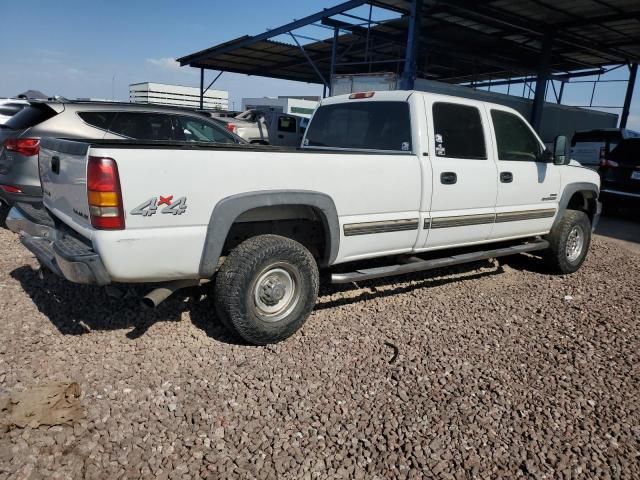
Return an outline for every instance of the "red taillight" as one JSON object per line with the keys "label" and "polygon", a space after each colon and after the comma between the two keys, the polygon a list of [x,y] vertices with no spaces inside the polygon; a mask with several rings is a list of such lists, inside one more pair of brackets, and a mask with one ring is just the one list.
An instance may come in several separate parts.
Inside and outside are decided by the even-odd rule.
{"label": "red taillight", "polygon": [[22,192],[19,188],[9,185],[0,185],[0,188],[6,192],[11,193],[22,193]]}
{"label": "red taillight", "polygon": [[374,91],[371,91],[367,92],[359,92],[353,93],[349,95],[349,99],[357,99],[370,98],[374,96],[375,92]]}
{"label": "red taillight", "polygon": [[39,154],[40,146],[40,140],[35,138],[12,138],[4,140],[3,144],[6,149],[10,151],[14,151],[22,155],[27,156],[33,156]]}
{"label": "red taillight", "polygon": [[226,127],[228,131],[229,131],[235,134],[236,132],[237,134],[237,126],[233,123],[227,123]]}
{"label": "red taillight", "polygon": [[89,157],[87,172],[87,192],[91,222],[92,226],[98,229],[111,230],[120,230],[125,228],[123,205],[118,171],[116,161],[110,158]]}

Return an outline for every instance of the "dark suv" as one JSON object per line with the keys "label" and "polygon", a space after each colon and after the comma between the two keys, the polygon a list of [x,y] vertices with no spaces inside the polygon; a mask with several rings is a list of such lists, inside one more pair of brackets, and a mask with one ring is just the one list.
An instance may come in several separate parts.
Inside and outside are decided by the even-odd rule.
{"label": "dark suv", "polygon": [[53,137],[97,140],[102,139],[116,140],[129,139],[156,141],[222,143],[238,144],[247,142],[209,119],[206,115],[185,109],[145,104],[68,101],[32,101],[28,106],[0,126],[0,202],[4,209],[16,203],[41,203],[41,189],[38,168],[38,156],[41,137]]}
{"label": "dark suv", "polygon": [[607,155],[599,171],[601,178],[601,197],[604,205],[610,210],[619,205],[640,205],[640,138],[629,138],[622,141]]}

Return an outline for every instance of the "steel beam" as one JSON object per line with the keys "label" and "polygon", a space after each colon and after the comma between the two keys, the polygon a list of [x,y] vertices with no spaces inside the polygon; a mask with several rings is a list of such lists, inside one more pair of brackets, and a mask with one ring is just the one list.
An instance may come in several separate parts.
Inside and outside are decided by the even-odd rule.
{"label": "steel beam", "polygon": [[211,87],[220,77],[224,72],[222,71],[221,70],[217,76],[216,76],[202,93],[203,96]]}
{"label": "steel beam", "polygon": [[324,86],[328,87],[329,85],[311,57],[308,54],[302,45],[298,41],[296,37],[293,33],[289,32],[289,34],[292,38],[303,54],[306,58],[309,63],[312,67]]}
{"label": "steel beam", "polygon": [[629,77],[624,103],[620,121],[620,128],[626,128],[629,115],[630,107],[633,95],[637,75],[638,65],[637,63],[633,63],[630,67]]}
{"label": "steel beam", "polygon": [[409,90],[413,89],[417,70],[417,52],[419,47],[422,7],[422,0],[411,0],[411,12],[410,10],[407,44],[405,55],[404,68],[400,81],[400,90]]}
{"label": "steel beam", "polygon": [[[608,72],[604,69],[597,69],[581,72],[572,72],[565,74],[557,74],[548,76],[549,80],[553,80],[563,82],[573,78],[598,75],[600,75]],[[523,83],[530,80],[526,78],[518,78],[514,79],[495,81],[490,82],[492,86],[498,86]],[[480,88],[489,86],[489,82],[475,83],[473,87]]]}
{"label": "steel beam", "polygon": [[330,81],[329,92],[329,96],[333,96],[333,78],[335,74],[336,61],[337,55],[337,47],[339,35],[339,28],[334,26],[334,31],[332,49],[331,55],[330,74],[329,83]]}
{"label": "steel beam", "polygon": [[533,105],[531,115],[531,123],[534,129],[539,132],[541,124],[545,98],[547,83],[549,79],[549,65],[552,53],[553,39],[553,35],[550,31],[544,34],[542,45],[542,49],[539,62],[538,74],[536,78],[536,85]]}
{"label": "steel beam", "polygon": [[200,68],[200,108],[202,111],[203,107],[204,85],[204,68]]}
{"label": "steel beam", "polygon": [[293,30],[309,25],[324,18],[330,17],[346,11],[354,9],[366,3],[366,0],[350,0],[333,7],[324,9],[321,11],[290,23],[254,36],[246,36],[230,42],[221,47],[214,47],[177,59],[183,67],[185,65],[208,53],[215,52],[218,56],[232,50],[253,44],[259,41],[266,40],[282,34],[287,34]]}

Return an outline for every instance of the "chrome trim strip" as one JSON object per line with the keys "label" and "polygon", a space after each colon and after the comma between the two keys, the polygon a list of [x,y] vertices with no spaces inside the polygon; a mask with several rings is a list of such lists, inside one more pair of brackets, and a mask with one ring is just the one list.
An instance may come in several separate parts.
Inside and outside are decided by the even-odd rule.
{"label": "chrome trim strip", "polygon": [[424,221],[423,225],[423,229],[429,229],[431,226],[432,219],[430,218],[425,218]]}
{"label": "chrome trim strip", "polygon": [[496,223],[501,223],[526,220],[548,218],[553,217],[556,213],[556,208],[550,209],[544,209],[523,211],[509,212],[504,212],[496,214]]}
{"label": "chrome trim strip", "polygon": [[455,227],[477,225],[491,223],[493,223],[495,219],[495,214],[491,213],[489,214],[467,215],[446,217],[432,218],[431,221],[431,228],[434,229]]}
{"label": "chrome trim strip", "polygon": [[418,217],[413,219],[405,219],[357,223],[345,224],[343,227],[344,235],[347,236],[363,235],[379,233],[395,232],[400,231],[417,230],[419,225],[419,221]]}
{"label": "chrome trim strip", "polygon": [[624,196],[636,198],[640,198],[640,194],[631,193],[617,190],[609,189],[603,189],[602,188],[601,193],[608,193],[610,194]]}

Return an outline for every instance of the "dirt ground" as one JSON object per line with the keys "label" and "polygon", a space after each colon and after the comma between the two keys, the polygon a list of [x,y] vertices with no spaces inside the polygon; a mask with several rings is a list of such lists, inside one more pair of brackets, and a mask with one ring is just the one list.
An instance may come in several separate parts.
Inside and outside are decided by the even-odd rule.
{"label": "dirt ground", "polygon": [[108,296],[105,289],[72,285],[49,274],[39,277],[34,259],[12,233],[0,229],[0,397],[54,382],[78,382],[86,415],[69,426],[0,429],[0,479],[214,478],[327,479],[439,478],[640,479],[640,253],[604,237],[596,238],[583,269],[567,277],[546,275],[537,259],[523,256],[407,277],[323,288],[317,308],[300,332],[284,343],[267,347],[246,346],[228,334],[215,318],[205,290],[193,289],[173,297],[155,311],[141,311],[132,290],[119,300]]}

